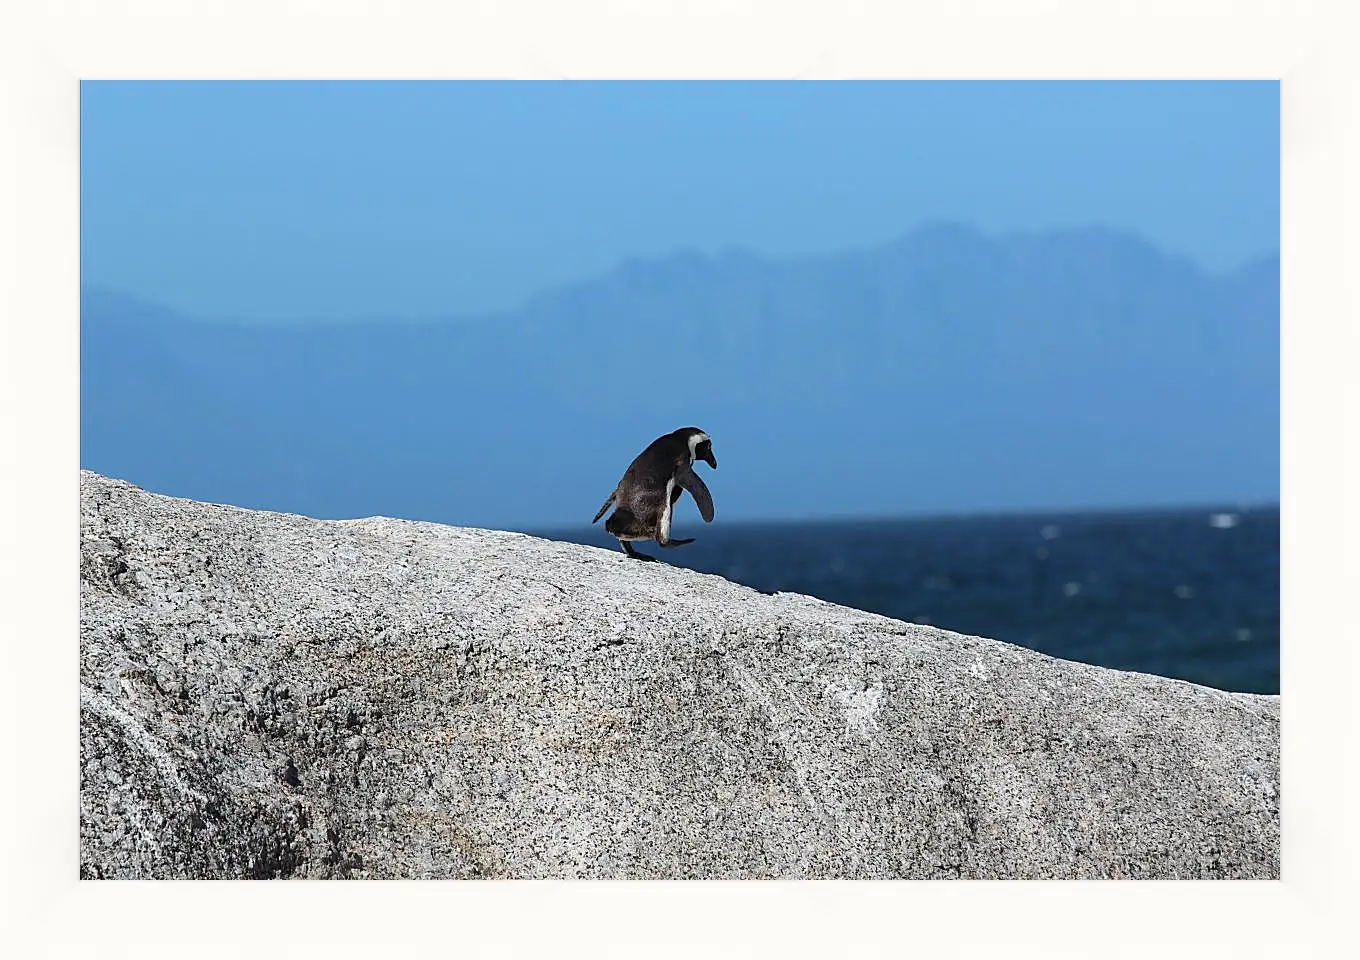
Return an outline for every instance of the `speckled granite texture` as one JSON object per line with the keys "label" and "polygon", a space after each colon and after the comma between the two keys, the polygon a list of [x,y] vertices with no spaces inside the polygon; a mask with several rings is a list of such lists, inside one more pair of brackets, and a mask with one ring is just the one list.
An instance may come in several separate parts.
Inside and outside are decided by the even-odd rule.
{"label": "speckled granite texture", "polygon": [[1278,877],[1279,698],[1226,693],[1181,682],[1060,661],[1015,646],[896,621],[796,595],[764,595],[719,578],[600,550],[513,534],[379,518],[334,522],[171,499],[84,471],[81,478],[81,876],[86,877],[356,877],[845,878]]}

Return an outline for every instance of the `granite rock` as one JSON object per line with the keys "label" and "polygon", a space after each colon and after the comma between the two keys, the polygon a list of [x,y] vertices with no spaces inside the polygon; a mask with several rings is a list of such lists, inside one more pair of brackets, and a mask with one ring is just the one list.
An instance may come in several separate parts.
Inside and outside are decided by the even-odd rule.
{"label": "granite rock", "polygon": [[814,878],[1279,877],[1279,698],[1224,692],[1179,681],[1062,661],[1008,644],[898,621],[792,594],[765,595],[719,577],[520,534],[381,518],[323,521],[164,497],[90,472],[81,472],[81,876],[93,878],[381,877]]}

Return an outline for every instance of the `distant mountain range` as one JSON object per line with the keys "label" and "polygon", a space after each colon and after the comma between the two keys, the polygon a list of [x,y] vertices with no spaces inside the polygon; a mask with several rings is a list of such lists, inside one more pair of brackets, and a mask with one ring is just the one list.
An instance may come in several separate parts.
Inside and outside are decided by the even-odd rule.
{"label": "distant mountain range", "polygon": [[1225,275],[1211,275],[1128,234],[1101,228],[993,236],[956,224],[937,222],[881,247],[774,262],[743,252],[628,261],[606,275],[541,295],[503,316],[406,322],[259,324],[196,320],[112,290],[84,288],[81,299],[81,466],[169,494],[331,517],[377,514],[519,529],[589,520],[633,455],[658,434],[692,423],[711,432],[721,468],[709,480],[721,519],[956,512],[997,509],[1276,501],[1279,490],[1279,259],[1273,254]]}

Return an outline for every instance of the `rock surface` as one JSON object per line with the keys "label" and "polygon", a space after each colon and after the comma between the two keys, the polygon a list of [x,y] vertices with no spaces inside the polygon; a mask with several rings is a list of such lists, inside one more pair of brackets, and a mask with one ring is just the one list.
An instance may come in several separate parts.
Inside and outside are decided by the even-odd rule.
{"label": "rock surface", "polygon": [[627,560],[623,554],[507,533],[386,519],[328,522],[174,499],[81,472],[81,876],[86,877],[786,877],[1278,877],[1279,698],[1227,693],[1178,681],[1060,661],[1014,646],[892,620],[796,595],[764,595],[708,574]]}

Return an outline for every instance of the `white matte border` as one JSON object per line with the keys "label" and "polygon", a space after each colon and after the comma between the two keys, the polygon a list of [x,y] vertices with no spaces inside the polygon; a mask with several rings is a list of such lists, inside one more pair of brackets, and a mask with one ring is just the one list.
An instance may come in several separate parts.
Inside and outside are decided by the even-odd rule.
{"label": "white matte border", "polygon": [[[1344,474],[1358,485],[1354,257],[1346,258],[1344,224],[1355,222],[1358,188],[1343,184],[1345,158],[1358,169],[1353,15],[1345,3],[1274,0],[932,0],[928,2],[643,2],[400,2],[263,0],[10,3],[0,12],[0,65],[5,70],[0,161],[0,313],[4,319],[3,536],[0,540],[6,785],[0,791],[7,926],[0,940],[23,956],[233,957],[277,952],[292,957],[374,956],[386,943],[451,956],[721,957],[791,955],[869,957],[905,951],[925,956],[1216,957],[1331,955],[1350,939],[1342,923],[1355,861],[1355,632],[1345,572],[1354,583],[1356,511],[1344,512]],[[1278,883],[607,883],[517,882],[306,884],[77,882],[78,84],[79,78],[416,77],[758,77],[779,78],[1282,78],[1282,211],[1282,611],[1284,715],[1284,880]]]}

